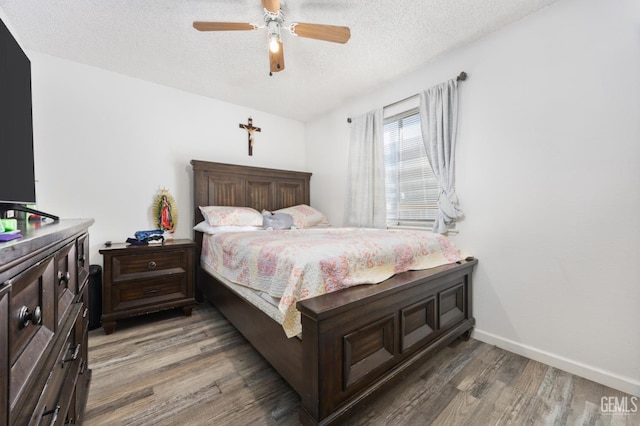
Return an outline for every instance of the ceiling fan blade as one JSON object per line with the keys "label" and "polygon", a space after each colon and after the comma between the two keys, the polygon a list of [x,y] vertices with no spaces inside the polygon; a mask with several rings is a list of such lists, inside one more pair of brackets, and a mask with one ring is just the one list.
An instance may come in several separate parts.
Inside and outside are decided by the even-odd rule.
{"label": "ceiling fan blade", "polygon": [[289,27],[292,34],[302,37],[345,44],[350,38],[350,30],[348,27],[306,23],[294,23]]}
{"label": "ceiling fan blade", "polygon": [[280,8],[280,1],[278,0],[262,0],[263,7],[269,11],[270,12],[274,13],[278,13],[278,12]]}
{"label": "ceiling fan blade", "polygon": [[254,30],[258,28],[256,25],[248,23],[217,22],[207,22],[197,21],[193,23],[193,27],[200,31],[231,31]]}
{"label": "ceiling fan blade", "polygon": [[283,46],[282,41],[278,41],[279,48],[277,52],[273,52],[269,49],[270,71],[273,72],[279,72],[284,70],[285,66],[284,61]]}

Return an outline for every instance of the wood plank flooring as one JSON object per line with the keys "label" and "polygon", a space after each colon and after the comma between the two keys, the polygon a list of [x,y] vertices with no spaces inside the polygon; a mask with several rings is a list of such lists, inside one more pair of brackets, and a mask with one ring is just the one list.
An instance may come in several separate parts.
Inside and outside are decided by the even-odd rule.
{"label": "wood plank flooring", "polygon": [[[119,321],[113,334],[107,336],[101,328],[89,332],[89,362],[93,373],[84,425],[298,425],[299,397],[214,307],[204,304],[195,308],[191,317],[185,317],[180,309]],[[640,414],[610,414],[601,412],[601,397],[631,398],[623,393],[475,340],[457,341],[437,354],[401,383],[355,413],[348,425],[503,425],[640,425]]]}

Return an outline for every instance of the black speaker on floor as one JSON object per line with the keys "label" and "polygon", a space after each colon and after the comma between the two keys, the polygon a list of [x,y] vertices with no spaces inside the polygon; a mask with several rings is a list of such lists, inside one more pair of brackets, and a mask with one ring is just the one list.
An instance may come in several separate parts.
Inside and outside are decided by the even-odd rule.
{"label": "black speaker on floor", "polygon": [[102,303],[102,267],[99,265],[90,265],[90,272],[88,286],[89,284],[89,331],[101,327]]}

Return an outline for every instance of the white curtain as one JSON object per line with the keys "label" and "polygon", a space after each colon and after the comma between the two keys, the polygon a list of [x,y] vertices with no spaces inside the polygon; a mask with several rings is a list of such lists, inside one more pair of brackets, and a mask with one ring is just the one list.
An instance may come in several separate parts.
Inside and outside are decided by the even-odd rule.
{"label": "white curtain", "polygon": [[349,161],[346,192],[344,226],[379,228],[386,228],[386,204],[385,195],[383,113],[381,108],[356,118],[352,118],[349,153]]}
{"label": "white curtain", "polygon": [[422,132],[426,150],[429,161],[442,189],[438,201],[439,212],[433,227],[433,232],[440,233],[445,233],[451,223],[463,216],[455,189],[455,154],[458,107],[458,82],[452,79],[420,93],[420,115]]}

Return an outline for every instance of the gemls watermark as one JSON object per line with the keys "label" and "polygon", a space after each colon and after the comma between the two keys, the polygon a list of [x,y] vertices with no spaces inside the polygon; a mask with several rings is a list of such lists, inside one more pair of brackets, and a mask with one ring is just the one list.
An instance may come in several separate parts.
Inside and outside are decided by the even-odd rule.
{"label": "gemls watermark", "polygon": [[607,397],[606,396],[601,398],[601,402],[600,407],[601,413],[612,414],[630,414],[638,412],[638,397],[634,396],[629,396],[617,397],[613,396]]}

